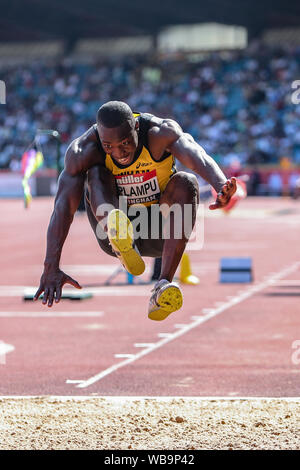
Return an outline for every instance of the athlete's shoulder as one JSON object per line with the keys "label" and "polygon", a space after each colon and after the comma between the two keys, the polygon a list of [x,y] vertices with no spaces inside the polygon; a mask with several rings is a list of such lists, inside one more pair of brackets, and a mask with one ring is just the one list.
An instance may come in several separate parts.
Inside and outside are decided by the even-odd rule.
{"label": "athlete's shoulder", "polygon": [[97,140],[96,130],[94,124],[85,132],[80,136],[72,141],[67,149],[65,157],[65,168],[71,175],[75,175],[86,171],[97,163],[100,164],[103,162],[104,155],[99,147]]}
{"label": "athlete's shoulder", "polygon": [[151,120],[151,124],[148,131],[148,137],[150,145],[155,145],[156,143],[161,146],[165,146],[165,149],[179,138],[184,133],[181,127],[174,119],[168,118],[162,118],[155,116]]}
{"label": "athlete's shoulder", "polygon": [[68,153],[68,151],[72,153],[73,151],[75,154],[84,153],[89,153],[97,149],[97,142],[95,128],[96,127],[92,126],[80,136],[74,139],[70,144],[67,150]]}

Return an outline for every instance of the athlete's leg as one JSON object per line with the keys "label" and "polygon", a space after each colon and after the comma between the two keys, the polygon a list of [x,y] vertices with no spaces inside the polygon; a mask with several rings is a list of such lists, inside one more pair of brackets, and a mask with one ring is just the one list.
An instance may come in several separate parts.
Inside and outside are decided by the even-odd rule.
{"label": "athlete's leg", "polygon": [[88,218],[89,222],[96,237],[98,243],[101,249],[106,253],[111,256],[117,257],[116,256],[116,255],[112,249],[107,236],[101,226],[98,222],[91,208],[89,198],[89,194],[87,191],[84,199],[86,211]]}
{"label": "athlete's leg", "polygon": [[[197,178],[192,174],[184,172],[179,172],[171,177],[160,200],[160,205],[164,220],[164,234],[165,238],[162,256],[162,265],[159,279],[166,279],[171,282],[174,276],[184,251],[190,235],[196,220],[196,214],[199,203],[199,188]],[[177,238],[182,234],[181,238]]]}
{"label": "athlete's leg", "polygon": [[111,209],[117,209],[119,206],[119,202],[115,180],[113,175],[107,168],[102,165],[100,165],[91,168],[88,172],[87,182],[90,206],[95,218],[103,230],[107,231],[106,220],[108,214],[104,211],[105,207],[111,206]]}
{"label": "athlete's leg", "polygon": [[108,252],[104,247],[109,246],[109,251],[113,251],[128,272],[134,275],[141,275],[145,268],[145,264],[140,255],[137,248],[134,243],[133,231],[131,223],[125,213],[127,209],[127,204],[123,198],[124,211],[119,209],[119,200],[115,180],[111,172],[102,166],[89,169],[88,176],[89,205],[96,221],[96,229],[94,228],[99,244],[104,251]]}
{"label": "athlete's leg", "polygon": [[[143,209],[142,213],[138,213],[138,217],[131,217],[131,209],[129,209],[129,218],[133,223],[135,230],[135,241],[138,249],[141,255],[142,256],[154,258],[160,258],[162,254],[164,242],[162,234],[162,218],[158,204],[154,204],[148,207],[143,206],[142,209]],[[142,225],[144,229],[144,233],[142,229]],[[154,225],[154,230],[151,226]],[[138,226],[136,225],[138,220]]]}
{"label": "athlete's leg", "polygon": [[199,190],[197,178],[191,174],[183,172],[179,172],[171,177],[160,200],[160,207],[164,220],[163,232],[164,236],[164,242],[162,254],[162,264],[161,271],[158,282],[154,285],[153,294],[150,299],[148,311],[148,317],[153,320],[160,321],[168,317],[169,314],[181,308],[183,300],[182,292],[177,284],[172,282],[175,273],[178,266],[195,223],[197,210],[199,202]]}

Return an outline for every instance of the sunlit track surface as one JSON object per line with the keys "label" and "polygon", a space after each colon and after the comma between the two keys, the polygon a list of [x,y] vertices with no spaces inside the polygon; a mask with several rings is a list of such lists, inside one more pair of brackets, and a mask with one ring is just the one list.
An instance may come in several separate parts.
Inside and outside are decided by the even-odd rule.
{"label": "sunlit track surface", "polygon": [[[45,235],[54,200],[43,198],[35,200],[26,212],[18,200],[1,200],[0,204],[4,222],[0,237],[2,252],[0,282],[0,341],[12,347],[1,355],[0,370],[1,377],[0,390],[1,395],[61,395],[78,396],[84,393],[91,396],[152,396],[299,397],[300,355],[297,350],[297,340],[300,344],[299,289],[300,283],[299,254],[300,203],[291,199],[259,198],[245,200],[229,215],[205,210],[203,249],[189,251],[193,272],[201,279],[198,286],[183,286],[184,307],[163,322],[151,322],[147,317],[147,305],[152,286],[147,284],[152,270],[152,260],[146,258],[147,268],[140,285],[105,286],[105,281],[118,267],[118,261],[101,252],[84,214],[76,216],[63,251],[62,268],[84,286],[83,290],[91,293],[93,298],[80,301],[63,300],[50,309],[39,302],[23,302],[24,292],[33,294],[38,285],[45,251]],[[219,262],[222,256],[251,257],[253,262],[254,284],[219,284]],[[126,273],[119,273],[113,282],[126,283]]]}

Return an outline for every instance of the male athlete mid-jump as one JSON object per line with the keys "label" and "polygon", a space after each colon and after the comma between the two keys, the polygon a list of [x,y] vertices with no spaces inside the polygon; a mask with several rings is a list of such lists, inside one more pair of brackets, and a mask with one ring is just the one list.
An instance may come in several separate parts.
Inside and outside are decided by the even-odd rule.
{"label": "male athlete mid-jump", "polygon": [[[80,289],[78,282],[60,270],[59,266],[62,249],[75,213],[84,193],[88,218],[101,248],[109,255],[118,257],[127,271],[134,275],[139,275],[146,269],[142,256],[162,257],[161,273],[149,302],[148,317],[153,320],[162,320],[182,306],[182,294],[178,285],[172,281],[185,249],[191,230],[187,234],[183,227],[188,208],[191,215],[190,229],[194,226],[199,199],[199,189],[197,179],[192,173],[176,171],[175,158],[204,179],[214,188],[217,194],[216,201],[209,206],[210,210],[226,207],[237,188],[235,178],[227,179],[218,165],[190,135],[184,132],[178,123],[170,119],[163,119],[147,113],[134,113],[125,102],[111,101],[101,106],[97,114],[97,123],[72,142],[66,152],[64,169],[60,175],[56,199],[47,234],[47,248],[43,272],[34,301],[44,292],[43,303],[50,307],[61,298],[63,285],[68,283]],[[148,237],[137,237],[134,228],[136,217],[126,213],[121,203],[125,199],[127,208],[143,207],[142,227],[149,226]],[[173,206],[181,208],[179,220],[174,214]],[[154,206],[160,209],[155,220],[152,216]],[[182,237],[175,236],[182,227]],[[153,231],[158,233],[157,237],[150,236]],[[109,207],[107,214],[101,209]],[[166,222],[169,223],[166,237]]]}

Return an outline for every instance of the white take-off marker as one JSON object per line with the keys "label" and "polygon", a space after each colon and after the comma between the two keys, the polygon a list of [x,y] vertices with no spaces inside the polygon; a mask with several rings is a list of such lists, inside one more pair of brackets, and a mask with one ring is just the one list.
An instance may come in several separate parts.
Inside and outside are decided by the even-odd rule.
{"label": "white take-off marker", "polygon": [[196,319],[189,324],[181,325],[181,328],[177,328],[175,332],[171,334],[160,334],[164,335],[162,339],[153,345],[153,347],[144,349],[135,355],[131,355],[124,360],[108,368],[80,383],[75,387],[82,388],[86,388],[97,382],[121,368],[133,363],[134,362],[169,343],[214,317],[222,313],[235,305],[236,305],[251,297],[255,294],[265,289],[271,285],[276,281],[287,276],[297,270],[300,266],[300,262],[296,262],[291,265],[274,274],[274,273],[262,282],[258,284],[254,285],[243,291],[240,294],[218,307],[210,309],[206,309],[207,313],[197,319]]}
{"label": "white take-off marker", "polygon": [[13,345],[5,343],[4,341],[0,340],[0,365],[5,365],[6,363],[6,354],[7,354],[15,350],[15,348]]}

